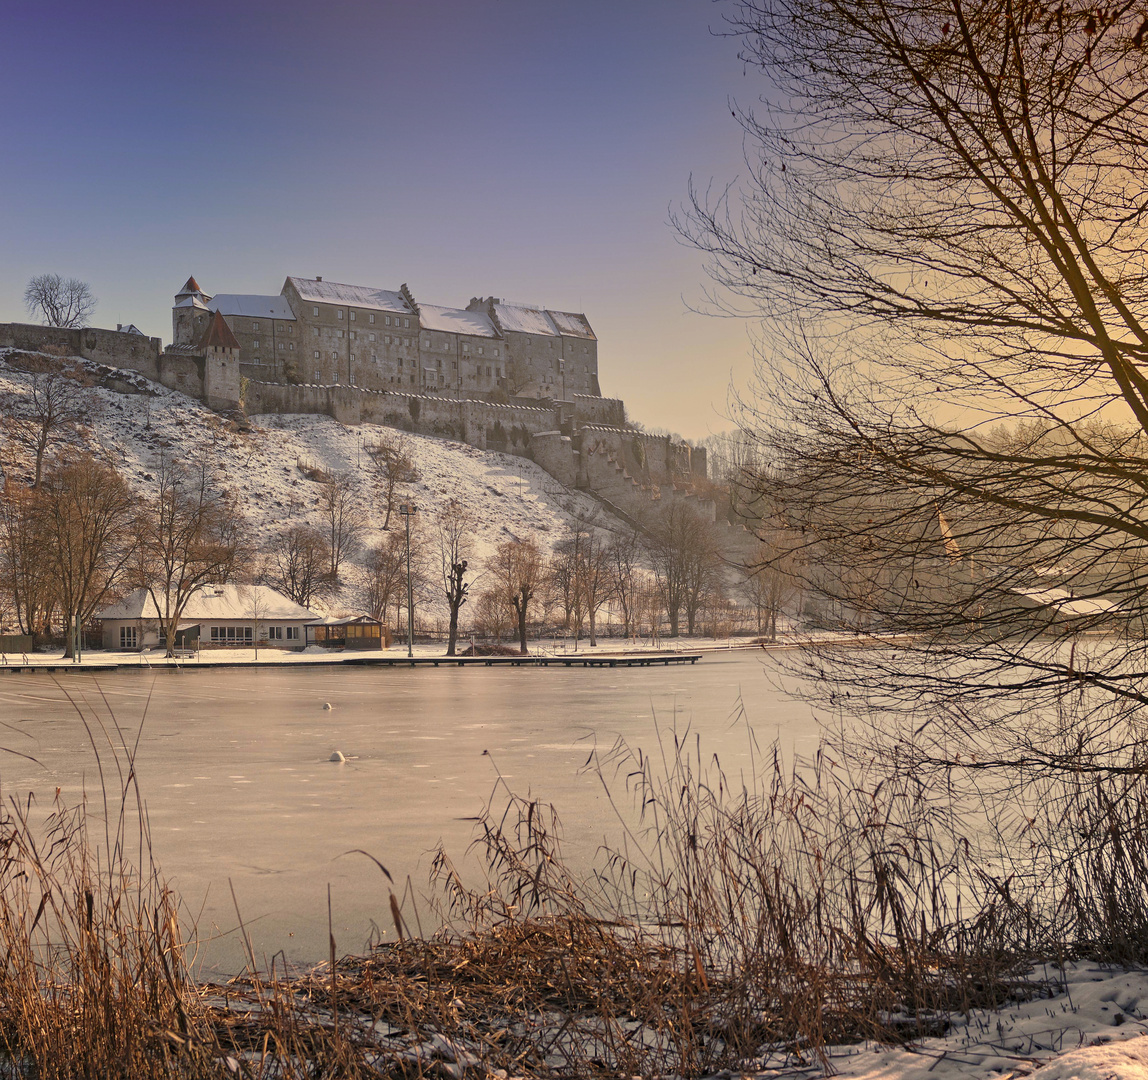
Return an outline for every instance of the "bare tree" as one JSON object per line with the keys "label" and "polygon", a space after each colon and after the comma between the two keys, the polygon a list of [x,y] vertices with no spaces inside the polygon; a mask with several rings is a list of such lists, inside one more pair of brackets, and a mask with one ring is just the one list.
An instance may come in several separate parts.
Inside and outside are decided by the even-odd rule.
{"label": "bare tree", "polygon": [[315,529],[300,525],[293,525],[278,532],[267,547],[270,564],[269,579],[272,585],[296,603],[306,607],[325,587],[330,566],[330,553],[324,536]]}
{"label": "bare tree", "polygon": [[[1139,735],[1148,647],[1143,634],[1148,561],[1148,280],[1141,255],[1146,204],[1134,196],[1148,163],[1145,26],[1140,8],[1071,2],[1054,7],[1032,0],[932,0],[875,5],[863,0],[740,0],[731,19],[749,69],[762,73],[770,109],[737,111],[753,163],[747,183],[712,200],[696,189],[679,226],[706,251],[725,306],[765,317],[758,380],[740,419],[773,464],[759,475],[762,496],[786,511],[804,541],[809,584],[843,623],[860,631],[906,632],[904,648],[815,657],[815,671],[843,705],[911,713],[899,760],[952,773],[973,753],[1012,776],[1059,770],[1125,768]],[[1104,642],[1080,637],[1089,629],[1110,632]]]}
{"label": "bare tree", "polygon": [[497,588],[486,588],[479,593],[476,603],[474,620],[483,636],[495,638],[496,644],[500,644],[502,636],[514,623],[514,615],[506,599]]}
{"label": "bare tree", "polygon": [[40,318],[47,326],[70,328],[81,328],[87,326],[97,302],[87,283],[75,278],[63,278],[54,272],[35,276],[29,280],[24,293],[24,302],[29,315],[34,318]]}
{"label": "bare tree", "polygon": [[527,654],[527,620],[529,605],[534,598],[542,582],[544,566],[541,550],[533,539],[509,540],[499,544],[494,555],[486,566],[492,580],[492,587],[512,609],[516,617],[521,654]]}
{"label": "bare tree", "polygon": [[26,392],[5,394],[1,403],[0,427],[9,441],[24,449],[34,461],[35,487],[40,485],[45,457],[51,447],[62,442],[75,442],[80,425],[89,418],[94,407],[94,399],[79,368],[62,360],[43,356],[27,363],[30,377]]}
{"label": "bare tree", "polygon": [[388,533],[384,542],[371,549],[367,563],[367,607],[372,617],[386,624],[387,614],[393,602],[396,609],[400,606],[398,602],[400,595],[405,596],[406,562],[405,535],[400,532]]}
{"label": "bare tree", "polygon": [[334,473],[326,476],[320,483],[318,506],[324,522],[325,537],[329,556],[329,577],[332,588],[338,588],[339,572],[342,562],[357,550],[366,526],[366,516],[358,501],[356,478],[350,473]]}
{"label": "bare tree", "polygon": [[670,626],[670,635],[676,637],[679,633],[681,613],[685,612],[688,632],[693,634],[698,613],[705,595],[720,567],[720,557],[711,524],[691,507],[675,500],[653,519],[648,540],[648,551]]}
{"label": "bare tree", "polygon": [[623,620],[623,635],[628,638],[636,633],[636,592],[640,584],[639,572],[641,548],[639,535],[635,529],[614,535],[607,547],[606,560],[610,576],[610,592],[620,608]]}
{"label": "bare tree", "polygon": [[268,617],[270,609],[269,600],[259,585],[244,585],[239,588],[238,592],[239,600],[244,606],[244,615],[253,621],[253,640],[255,657],[257,661],[259,655],[260,633],[263,624]]}
{"label": "bare tree", "polygon": [[133,574],[135,584],[147,589],[159,616],[168,658],[174,655],[175,633],[188,601],[207,584],[226,582],[233,574],[242,551],[239,539],[239,512],[232,499],[216,489],[206,468],[187,470],[164,455],[157,468],[154,494],[137,518],[139,544]]}
{"label": "bare tree", "polygon": [[470,585],[464,580],[468,569],[471,540],[476,524],[474,517],[456,502],[452,501],[436,518],[440,574],[445,598],[448,604],[449,618],[448,644],[446,655],[455,656],[458,629],[459,609],[466,603]]}
{"label": "bare tree", "polygon": [[7,481],[0,497],[0,567],[4,589],[11,597],[21,631],[36,638],[47,632],[51,614],[58,603],[58,595],[45,523],[36,492],[22,485]]}
{"label": "bare tree", "polygon": [[60,608],[66,626],[64,658],[74,657],[81,629],[126,575],[138,541],[132,525],[138,501],[126,483],[112,468],[86,456],[54,465],[47,473],[37,501],[43,524],[42,534],[58,592]]}
{"label": "bare tree", "polygon": [[375,482],[385,509],[383,529],[388,531],[390,519],[396,504],[396,497],[400,486],[414,482],[418,477],[412,458],[410,440],[398,434],[378,440],[376,444],[366,447],[374,465]]}

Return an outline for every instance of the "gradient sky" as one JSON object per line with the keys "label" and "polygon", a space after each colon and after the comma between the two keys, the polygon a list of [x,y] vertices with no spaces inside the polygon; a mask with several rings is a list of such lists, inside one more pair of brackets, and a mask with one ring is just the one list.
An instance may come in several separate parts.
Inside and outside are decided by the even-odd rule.
{"label": "gradient sky", "polygon": [[598,335],[601,392],[625,398],[632,418],[695,438],[724,428],[730,378],[744,386],[750,368],[747,324],[693,313],[707,284],[700,255],[677,240],[667,216],[684,198],[688,180],[727,182],[743,170],[740,135],[726,100],[752,101],[760,85],[737,61],[735,40],[716,36],[725,5],[707,0],[357,0],[259,0],[168,2],[5,0],[0,7],[0,99],[2,106],[0,321],[25,320],[21,295],[29,276],[48,271],[86,279],[99,299],[94,326],[129,322],[170,342],[172,296],[192,273],[207,292],[277,293],[288,274],[393,288],[406,281],[421,301],[463,307],[473,295],[491,295],[586,312]]}

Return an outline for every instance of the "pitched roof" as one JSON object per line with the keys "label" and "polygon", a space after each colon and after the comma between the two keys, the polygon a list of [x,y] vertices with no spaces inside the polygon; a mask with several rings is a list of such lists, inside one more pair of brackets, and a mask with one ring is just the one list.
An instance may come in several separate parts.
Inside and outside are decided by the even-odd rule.
{"label": "pitched roof", "polygon": [[191,276],[180,291],[176,295],[177,298],[196,293],[206,295],[198,284],[194,277]]}
{"label": "pitched roof", "polygon": [[240,349],[239,343],[219,311],[215,311],[209,324],[199,343],[199,348],[209,348],[213,347],[231,349]]}
{"label": "pitched roof", "polygon": [[433,331],[458,333],[467,335],[493,338],[499,336],[492,321],[485,313],[420,303],[420,324],[423,329]]}
{"label": "pitched roof", "polygon": [[278,295],[236,294],[216,294],[210,301],[208,305],[209,310],[218,311],[227,316],[262,317],[284,321],[295,321],[295,316],[285,296]]}
{"label": "pitched roof", "polygon": [[402,313],[408,315],[414,314],[399,291],[294,277],[288,277],[287,281],[292,284],[304,301],[340,304],[352,307]]}
{"label": "pitched roof", "polygon": [[[206,586],[189,599],[180,622],[186,624],[211,620],[254,620],[257,611],[260,623],[279,621],[313,621],[316,617],[312,611],[295,603],[268,586],[227,584]],[[98,613],[97,617],[106,620],[142,619],[153,620],[161,617],[148,590],[140,588]]]}
{"label": "pitched roof", "polygon": [[494,303],[495,317],[504,332],[514,332],[544,336],[558,337],[560,332],[545,310],[531,306],[503,303]]}

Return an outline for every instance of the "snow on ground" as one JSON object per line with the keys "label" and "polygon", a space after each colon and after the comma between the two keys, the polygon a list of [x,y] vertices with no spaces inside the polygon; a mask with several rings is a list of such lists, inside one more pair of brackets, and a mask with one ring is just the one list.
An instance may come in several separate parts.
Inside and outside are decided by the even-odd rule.
{"label": "snow on ground", "polygon": [[[907,1047],[882,1047],[871,1044],[834,1048],[831,1067],[844,1080],[1001,1080],[1021,1076],[1044,1080],[1148,1080],[1148,970],[1111,968],[1088,962],[1069,963],[1063,971],[1054,965],[1033,970],[1033,981],[1061,982],[1062,992],[1053,997],[1034,995],[1028,1000],[1011,1002],[998,1011],[979,1011],[952,1017],[953,1026],[947,1036],[923,1039]],[[821,1070],[778,1059],[766,1061],[760,1076],[819,1076]]]}
{"label": "snow on ground", "polygon": [[[254,546],[261,549],[284,524],[303,523],[322,528],[317,506],[318,484],[305,475],[303,469],[348,472],[356,478],[360,502],[371,514],[363,548],[347,567],[345,587],[328,602],[310,605],[322,615],[363,610],[360,574],[367,548],[383,540],[383,506],[371,473],[372,460],[366,448],[384,438],[403,437],[408,443],[419,479],[399,488],[395,502],[411,501],[419,508],[415,533],[421,531],[424,551],[433,550],[435,516],[455,501],[474,517],[470,561],[479,569],[502,540],[535,537],[546,551],[555,544],[575,520],[598,522],[606,527],[624,528],[587,495],[568,490],[532,461],[512,455],[483,451],[462,443],[410,434],[372,424],[348,428],[323,415],[253,415],[246,431],[186,395],[149,382],[131,372],[116,372],[124,380],[153,393],[124,394],[96,387],[93,392],[98,403],[89,433],[95,449],[101,449],[142,496],[149,491],[161,453],[186,458],[205,452],[218,471],[220,483],[237,496]],[[0,393],[24,393],[31,377],[4,362],[8,350],[0,350]],[[98,377],[110,369],[84,361],[76,361]],[[393,514],[390,529],[403,528],[402,519]],[[429,597],[432,606],[441,606],[435,589]]]}

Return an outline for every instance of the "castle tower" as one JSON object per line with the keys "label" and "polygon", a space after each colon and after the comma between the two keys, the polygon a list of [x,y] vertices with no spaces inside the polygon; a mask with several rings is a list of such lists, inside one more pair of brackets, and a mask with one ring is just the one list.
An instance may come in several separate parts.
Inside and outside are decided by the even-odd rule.
{"label": "castle tower", "polygon": [[204,402],[211,408],[217,410],[229,410],[240,408],[240,345],[220,312],[210,313],[210,320],[198,345],[203,354],[204,368],[203,372]]}
{"label": "castle tower", "polygon": [[211,297],[203,292],[192,275],[175,297],[172,312],[173,345],[195,345],[208,325],[210,314],[208,306]]}

